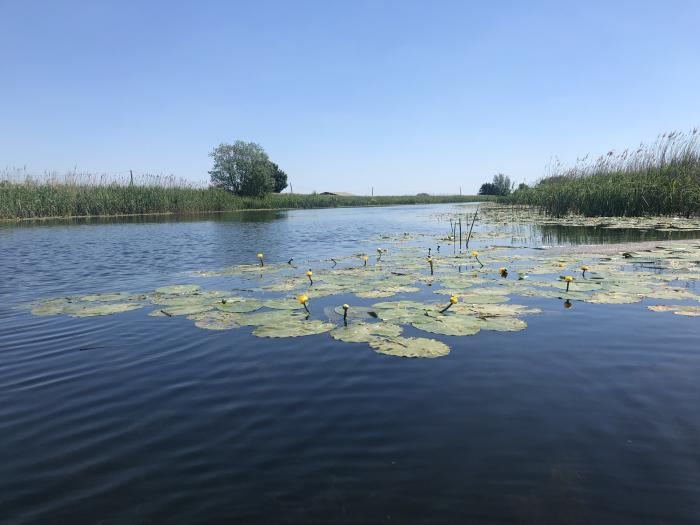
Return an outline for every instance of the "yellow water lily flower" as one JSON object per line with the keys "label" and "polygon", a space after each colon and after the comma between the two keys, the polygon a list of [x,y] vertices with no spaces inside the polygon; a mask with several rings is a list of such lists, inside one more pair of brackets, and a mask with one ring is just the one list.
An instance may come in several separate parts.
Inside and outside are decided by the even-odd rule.
{"label": "yellow water lily flower", "polygon": [[262,266],[264,266],[264,258],[263,253],[258,253],[257,256],[258,260],[259,259],[261,267]]}
{"label": "yellow water lily flower", "polygon": [[566,282],[566,290],[568,293],[569,289],[570,283],[575,280],[573,276],[568,275],[563,277],[562,276],[562,280]]}
{"label": "yellow water lily flower", "polygon": [[309,269],[306,273],[306,275],[311,283],[309,284],[313,286],[313,279],[312,281],[313,272],[310,270]]}
{"label": "yellow water lily flower", "polygon": [[440,309],[440,313],[444,313],[445,312],[452,306],[458,302],[458,297],[454,295],[451,295],[449,300],[449,304],[444,308],[441,311]]}
{"label": "yellow water lily flower", "polygon": [[508,272],[507,268],[503,267],[500,267],[499,270],[500,275],[503,277],[507,277],[508,273]]}
{"label": "yellow water lily flower", "polygon": [[471,256],[476,257],[478,257],[479,253],[475,250],[471,252]]}
{"label": "yellow water lily flower", "polygon": [[306,294],[302,294],[297,297],[298,301],[303,305],[306,312],[310,314],[310,312],[308,308],[308,302],[309,298]]}

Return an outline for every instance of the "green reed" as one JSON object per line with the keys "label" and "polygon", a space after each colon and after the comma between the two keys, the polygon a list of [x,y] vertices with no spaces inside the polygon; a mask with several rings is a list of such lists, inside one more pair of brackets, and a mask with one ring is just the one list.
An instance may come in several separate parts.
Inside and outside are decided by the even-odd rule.
{"label": "green reed", "polygon": [[566,168],[558,163],[549,174],[532,187],[516,191],[505,200],[514,204],[533,205],[541,207],[545,212],[557,216],[573,213],[592,216],[700,215],[700,133],[695,129],[688,133],[673,132],[661,135],[654,143],[618,153],[611,151],[595,160],[582,159],[572,168]]}
{"label": "green reed", "polygon": [[169,177],[141,176],[132,185],[130,177],[118,179],[88,174],[71,174],[59,177],[54,175],[37,180],[25,176],[20,180],[11,180],[7,172],[0,172],[0,219],[17,219],[51,217],[68,217],[114,215],[133,215],[163,213],[185,214],[256,209],[314,208],[351,206],[370,206],[482,201],[489,199],[479,196],[348,196],[296,194],[273,194],[260,198],[240,197],[216,188],[202,187]]}

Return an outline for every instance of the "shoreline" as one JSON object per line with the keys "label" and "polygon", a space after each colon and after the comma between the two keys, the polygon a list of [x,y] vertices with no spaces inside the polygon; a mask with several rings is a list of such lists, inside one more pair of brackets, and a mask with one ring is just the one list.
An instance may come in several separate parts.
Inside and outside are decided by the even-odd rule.
{"label": "shoreline", "polygon": [[200,215],[213,215],[217,214],[251,212],[270,211],[314,210],[326,209],[373,208],[403,206],[413,206],[443,204],[482,204],[486,202],[492,202],[487,199],[471,201],[438,202],[434,203],[429,202],[401,203],[392,204],[388,203],[382,204],[350,205],[307,207],[278,207],[256,208],[247,208],[228,210],[214,210],[183,212],[158,212],[123,214],[76,215],[74,216],[46,216],[32,217],[0,218],[0,224],[29,222],[40,221],[62,221],[115,218],[140,217],[159,217],[171,216],[184,217]]}

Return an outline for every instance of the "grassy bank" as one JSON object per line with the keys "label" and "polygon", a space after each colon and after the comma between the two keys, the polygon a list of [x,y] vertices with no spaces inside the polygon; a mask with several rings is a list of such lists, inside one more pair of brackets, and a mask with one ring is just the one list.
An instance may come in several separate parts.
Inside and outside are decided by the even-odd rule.
{"label": "grassy bank", "polygon": [[698,131],[694,130],[688,134],[676,132],[662,135],[654,144],[618,153],[610,152],[594,161],[582,160],[572,168],[555,167],[551,175],[544,178],[532,187],[516,191],[505,200],[510,203],[540,206],[547,213],[557,216],[573,213],[592,216],[700,215],[700,149]]}
{"label": "grassy bank", "polygon": [[462,202],[469,202],[488,199],[476,196],[344,196],[289,194],[272,194],[262,198],[239,197],[218,189],[190,187],[185,185],[147,184],[126,185],[117,183],[105,184],[73,184],[62,182],[35,182],[30,180],[19,182],[0,182],[0,219],[23,219],[49,217],[65,217],[115,215],[131,215],[164,213],[185,214],[253,209],[315,208],[350,206],[368,206]]}

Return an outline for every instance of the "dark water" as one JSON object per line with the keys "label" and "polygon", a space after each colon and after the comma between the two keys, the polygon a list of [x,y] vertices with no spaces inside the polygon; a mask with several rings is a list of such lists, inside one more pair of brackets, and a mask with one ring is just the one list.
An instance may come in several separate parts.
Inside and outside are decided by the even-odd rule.
{"label": "dark water", "polygon": [[[700,523],[700,324],[696,319],[648,313],[644,305],[576,305],[568,311],[555,301],[516,300],[544,307],[545,313],[527,318],[529,329],[518,333],[482,332],[473,337],[441,338],[453,346],[450,356],[429,360],[393,358],[322,335],[298,339],[271,340],[251,337],[248,329],[219,332],[200,330],[181,317],[166,324],[140,310],[102,318],[34,317],[14,306],[39,297],[114,290],[143,291],[165,284],[193,281],[183,273],[249,262],[262,250],[268,260],[315,259],[356,251],[360,242],[378,233],[448,231],[431,217],[447,206],[409,207],[254,213],[211,216],[198,220],[143,220],[0,227],[0,523],[490,523]],[[521,242],[549,234],[527,229],[512,242]],[[577,242],[559,230],[557,242]],[[605,241],[626,240],[624,231]]]}

